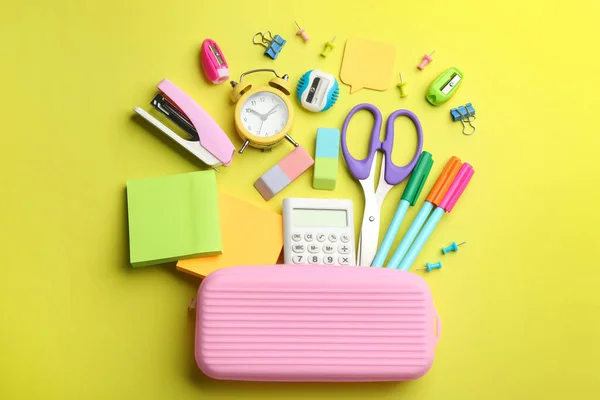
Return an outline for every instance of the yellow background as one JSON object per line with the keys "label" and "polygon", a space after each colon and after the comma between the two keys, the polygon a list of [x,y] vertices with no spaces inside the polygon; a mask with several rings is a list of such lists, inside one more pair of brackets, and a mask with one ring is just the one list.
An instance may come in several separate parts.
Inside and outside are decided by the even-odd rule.
{"label": "yellow background", "polygon": [[[0,282],[0,399],[99,399],[478,399],[597,398],[600,386],[598,361],[600,357],[600,270],[598,266],[600,177],[597,99],[600,87],[598,53],[600,6],[598,1],[369,1],[352,6],[346,1],[245,2],[107,0],[2,2],[0,33],[2,95],[0,144],[2,276]],[[422,380],[405,383],[349,384],[281,384],[221,382],[202,377],[193,360],[193,324],[186,307],[199,281],[175,271],[174,265],[133,269],[128,264],[125,180],[194,171],[202,166],[132,118],[132,106],[147,106],[159,80],[167,76],[200,103],[240,145],[234,131],[228,85],[208,85],[199,67],[198,49],[204,37],[214,38],[225,52],[233,77],[250,68],[272,66],[295,81],[311,67],[339,73],[344,41],[352,35],[393,42],[397,46],[396,71],[404,71],[409,97],[401,100],[395,86],[384,92],[362,90],[350,96],[344,85],[338,105],[326,113],[315,115],[297,109],[293,137],[312,152],[317,127],[340,127],[349,108],[362,101],[376,104],[386,116],[399,107],[413,110],[424,124],[425,148],[435,156],[434,177],[452,154],[475,165],[475,177],[452,213],[445,216],[415,264],[444,260],[444,269],[426,276],[444,325],[433,368]],[[292,149],[287,142],[266,156],[252,148],[219,173],[220,186],[253,202],[279,211],[283,196],[341,197],[355,200],[355,217],[360,221],[363,203],[360,187],[340,164],[338,188],[332,193],[311,190],[312,173],[308,173],[267,204],[252,187],[253,181]],[[422,98],[430,81],[449,65],[461,68],[466,78],[451,102],[434,109]],[[250,40],[261,29],[281,34],[289,41],[276,61],[268,60]],[[472,101],[478,113],[476,135],[462,136],[459,123],[451,123],[448,108]],[[359,156],[366,142],[368,116],[362,115],[351,125],[351,149]],[[403,147],[394,158],[407,158],[415,141],[410,125],[404,120],[395,125]],[[400,198],[404,183],[389,194],[384,205],[382,235]],[[337,46],[328,59],[319,58],[323,43],[337,34]],[[440,246],[468,239],[458,254],[440,255]],[[424,53],[435,49],[434,62],[421,72],[415,68]],[[296,18],[313,39],[307,44],[294,36]],[[401,233],[418,210],[412,207]]]}

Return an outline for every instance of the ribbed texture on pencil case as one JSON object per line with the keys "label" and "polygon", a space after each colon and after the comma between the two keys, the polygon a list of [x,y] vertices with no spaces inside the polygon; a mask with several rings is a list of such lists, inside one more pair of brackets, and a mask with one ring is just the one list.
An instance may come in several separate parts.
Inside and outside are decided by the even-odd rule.
{"label": "ribbed texture on pencil case", "polygon": [[436,318],[430,291],[424,280],[412,273],[382,268],[306,266],[281,265],[277,266],[250,266],[226,268],[215,272],[205,278],[198,291],[195,352],[197,364],[205,374],[216,379],[270,381],[397,381],[415,379],[425,374],[431,366],[437,341]]}

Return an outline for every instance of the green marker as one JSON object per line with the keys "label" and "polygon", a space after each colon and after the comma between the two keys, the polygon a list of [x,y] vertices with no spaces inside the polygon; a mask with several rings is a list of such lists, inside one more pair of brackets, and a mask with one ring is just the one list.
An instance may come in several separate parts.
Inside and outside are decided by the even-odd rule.
{"label": "green marker", "polygon": [[389,252],[405,215],[409,207],[415,205],[433,165],[432,155],[427,151],[422,152],[405,189],[397,209],[374,259],[370,266],[377,267],[382,267]]}

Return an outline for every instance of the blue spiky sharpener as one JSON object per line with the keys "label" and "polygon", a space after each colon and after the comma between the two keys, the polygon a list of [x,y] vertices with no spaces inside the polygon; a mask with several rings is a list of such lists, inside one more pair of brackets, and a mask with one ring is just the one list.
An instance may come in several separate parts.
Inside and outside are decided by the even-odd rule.
{"label": "blue spiky sharpener", "polygon": [[314,69],[306,72],[299,80],[297,86],[297,96],[298,100],[303,107],[309,111],[314,112],[323,112],[335,105],[339,96],[339,85],[337,80],[333,75],[325,73],[319,70]]}

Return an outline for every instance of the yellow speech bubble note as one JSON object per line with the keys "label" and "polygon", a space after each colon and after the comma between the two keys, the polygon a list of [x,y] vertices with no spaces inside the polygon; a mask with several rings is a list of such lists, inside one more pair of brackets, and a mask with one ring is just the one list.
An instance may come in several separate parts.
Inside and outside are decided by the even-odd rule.
{"label": "yellow speech bubble note", "polygon": [[394,66],[396,50],[394,44],[375,41],[359,38],[349,38],[346,43],[340,75],[342,82],[351,87],[350,93],[353,93],[363,88],[384,91],[390,88],[394,73]]}

